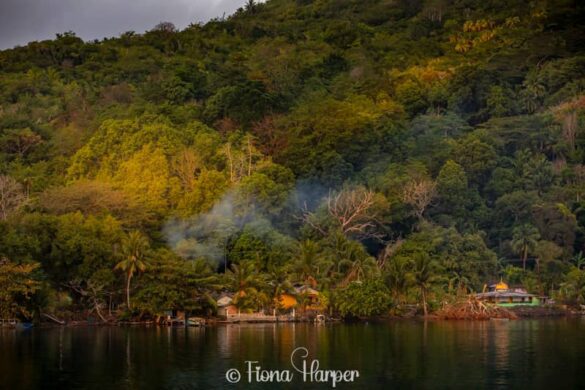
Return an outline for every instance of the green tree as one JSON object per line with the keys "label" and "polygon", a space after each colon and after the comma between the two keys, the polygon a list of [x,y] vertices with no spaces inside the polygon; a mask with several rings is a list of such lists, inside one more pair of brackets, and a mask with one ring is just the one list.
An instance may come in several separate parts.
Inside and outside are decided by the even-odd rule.
{"label": "green tree", "polygon": [[535,155],[529,159],[528,163],[524,166],[523,173],[523,179],[527,190],[536,190],[541,195],[554,184],[556,178],[555,175],[552,164],[548,161],[544,155]]}
{"label": "green tree", "polygon": [[116,264],[115,269],[118,269],[124,272],[126,276],[126,301],[128,309],[131,310],[130,293],[131,281],[134,275],[138,272],[144,272],[147,268],[147,264],[146,259],[150,244],[146,236],[142,233],[138,231],[133,231],[123,238],[122,245],[122,252],[123,260]]}
{"label": "green tree", "polygon": [[361,243],[353,240],[348,240],[342,238],[338,244],[334,259],[335,268],[339,271],[341,278],[338,285],[343,286],[354,281],[359,281],[379,276],[379,268],[374,258],[368,255]]}
{"label": "green tree", "polygon": [[109,215],[90,215],[86,217],[80,212],[55,217],[45,216],[35,221],[29,221],[35,225],[30,227],[37,237],[42,238],[40,258],[46,272],[54,283],[67,285],[71,283],[76,286],[84,285],[91,279],[94,274],[102,269],[112,270],[119,258],[116,248],[119,244],[123,236],[121,224],[118,220]]}
{"label": "green tree", "polygon": [[0,175],[0,220],[5,221],[9,216],[17,211],[23,205],[26,200],[26,195],[23,190],[22,185],[10,176]]}
{"label": "green tree", "polygon": [[293,265],[293,272],[299,280],[307,286],[315,287],[317,283],[320,274],[319,269],[320,249],[318,244],[311,240],[306,240],[299,243]]}
{"label": "green tree", "polygon": [[504,116],[510,112],[510,106],[512,106],[512,103],[506,94],[507,90],[500,86],[492,86],[489,91],[489,94],[486,100],[487,108],[491,115],[497,117]]}
{"label": "green tree", "polygon": [[524,224],[518,226],[514,228],[513,233],[511,244],[513,251],[517,254],[521,256],[524,271],[526,268],[526,261],[529,254],[533,252],[536,248],[537,243],[540,238],[540,234],[538,230],[532,225],[528,224]]}
{"label": "green tree", "polygon": [[289,271],[288,267],[283,267],[271,266],[267,275],[267,283],[270,288],[271,292],[272,301],[274,302],[274,305],[278,307],[279,297],[283,294],[289,292],[293,286],[290,280]]}
{"label": "green tree", "polygon": [[563,250],[559,246],[552,242],[544,240],[539,240],[534,249],[534,253],[536,260],[537,272],[540,273],[540,269],[542,264],[552,262],[557,260],[563,255]]}
{"label": "green tree", "polygon": [[342,316],[370,316],[384,314],[390,307],[392,303],[390,292],[384,283],[381,279],[368,279],[370,280],[356,281],[352,282],[346,287],[337,291],[334,297],[334,304],[336,308]]}
{"label": "green tree", "polygon": [[169,166],[168,162],[162,151],[150,144],[145,146],[126,161],[120,164],[119,170],[114,178],[116,183],[129,197],[132,201],[150,211],[160,215],[164,214],[168,208],[174,195],[178,192],[178,183],[170,178]]}
{"label": "green tree", "polygon": [[235,294],[233,301],[236,306],[241,309],[250,309],[257,310],[270,300],[263,290],[266,288],[266,282],[265,277],[259,271],[255,264],[249,261],[246,261],[239,264],[232,264],[225,275],[226,280],[226,284]]}
{"label": "green tree", "polygon": [[419,290],[422,303],[424,316],[428,317],[428,308],[427,304],[428,300],[428,293],[431,286],[437,277],[435,274],[435,263],[431,256],[427,253],[419,252],[415,254],[412,264],[411,275],[413,283]]}
{"label": "green tree", "polygon": [[165,311],[170,309],[183,310],[209,315],[215,310],[215,302],[212,296],[213,293],[223,287],[219,276],[204,259],[188,260],[180,258],[167,249],[158,249],[153,253],[149,262],[149,272],[145,273],[133,300],[134,306],[144,312],[159,316],[163,315]]}
{"label": "green tree", "polygon": [[474,234],[470,233],[461,234],[453,228],[447,229],[436,228],[433,234],[436,245],[436,256],[441,269],[434,272],[445,274],[445,277],[449,279],[449,287],[457,293],[466,293],[470,291],[481,291],[481,288],[486,281],[494,277],[496,272],[496,254],[487,247],[482,236],[478,233]]}
{"label": "green tree", "polygon": [[481,184],[485,183],[491,172],[495,168],[497,161],[497,153],[493,146],[481,140],[479,136],[474,134],[463,138],[453,150],[453,159],[463,167],[467,175],[474,183]]}
{"label": "green tree", "polygon": [[583,269],[585,266],[585,256],[584,256],[582,251],[579,251],[579,252],[575,254],[571,260],[578,269]]}
{"label": "green tree", "polygon": [[439,208],[442,212],[456,218],[460,218],[464,216],[466,207],[470,200],[468,188],[468,182],[466,174],[462,166],[452,160],[448,160],[443,166],[440,171],[437,178],[437,190],[440,200]]}
{"label": "green tree", "polygon": [[558,293],[560,299],[564,302],[574,305],[580,305],[585,304],[585,271],[573,267],[570,272],[566,276],[565,281],[561,284]]}
{"label": "green tree", "polygon": [[385,266],[384,274],[386,283],[392,293],[395,302],[399,303],[403,303],[409,286],[409,274],[410,264],[407,258],[403,257],[392,257]]}
{"label": "green tree", "polygon": [[17,156],[21,159],[25,158],[34,148],[42,142],[42,137],[38,134],[34,132],[29,128],[17,129],[6,130],[2,136],[0,136],[0,148],[6,152]]}
{"label": "green tree", "polygon": [[40,264],[36,263],[17,264],[12,262],[5,258],[0,258],[0,286],[3,286],[0,290],[0,317],[5,318],[12,318],[17,317],[27,319],[32,319],[33,304],[32,297],[41,289],[41,284],[36,274]]}

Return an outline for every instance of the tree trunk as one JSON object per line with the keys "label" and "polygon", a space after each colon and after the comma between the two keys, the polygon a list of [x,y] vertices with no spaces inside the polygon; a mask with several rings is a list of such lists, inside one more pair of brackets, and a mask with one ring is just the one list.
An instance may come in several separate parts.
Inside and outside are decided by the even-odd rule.
{"label": "tree trunk", "polygon": [[128,310],[131,310],[130,297],[130,286],[132,275],[133,274],[128,274],[127,281],[126,292],[127,306]]}
{"label": "tree trunk", "polygon": [[426,298],[426,292],[424,287],[421,287],[421,293],[423,301],[423,309],[424,317],[426,318],[428,315],[427,305]]}
{"label": "tree trunk", "polygon": [[523,257],[522,262],[523,260],[523,270],[526,270],[526,263],[528,252],[528,247],[526,246],[525,245],[523,253]]}
{"label": "tree trunk", "polygon": [[230,182],[232,182],[232,184],[235,180],[234,170],[234,166],[231,151],[231,144],[228,142],[226,146],[226,153],[228,160],[229,164],[230,178]]}
{"label": "tree trunk", "polygon": [[104,323],[108,321],[107,320],[103,315],[99,307],[99,302],[94,297],[94,307],[96,311],[96,312],[100,318]]}
{"label": "tree trunk", "polygon": [[250,136],[247,137],[248,156],[248,176],[252,175],[251,174],[252,166],[252,150]]}

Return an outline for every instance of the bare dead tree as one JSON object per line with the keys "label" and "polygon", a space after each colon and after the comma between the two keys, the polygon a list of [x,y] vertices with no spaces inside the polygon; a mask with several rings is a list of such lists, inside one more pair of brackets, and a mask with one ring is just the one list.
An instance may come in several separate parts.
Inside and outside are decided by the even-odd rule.
{"label": "bare dead tree", "polygon": [[329,214],[339,223],[341,230],[344,234],[361,234],[366,233],[367,229],[375,226],[376,215],[372,212],[372,207],[375,203],[373,191],[367,190],[363,188],[357,188],[350,190],[343,190],[336,194],[330,193],[327,199],[327,205]]}
{"label": "bare dead tree", "polygon": [[401,238],[392,241],[387,244],[378,256],[377,262],[379,269],[384,270],[387,261],[395,255],[405,241]]}
{"label": "bare dead tree", "polygon": [[444,0],[433,0],[428,2],[423,9],[422,13],[425,18],[433,22],[441,23],[443,18],[444,13],[448,2]]}
{"label": "bare dead tree", "polygon": [[[381,239],[382,235],[373,230],[377,225],[377,213],[374,207],[376,203],[375,193],[362,187],[357,187],[352,189],[345,189],[338,192],[331,192],[325,200],[328,216],[332,219],[343,234],[349,236],[368,237]],[[301,219],[307,224],[324,235],[328,235],[328,229],[319,219],[316,214],[308,210],[305,205]]]}
{"label": "bare dead tree", "polygon": [[432,180],[422,178],[424,179],[416,179],[407,183],[402,192],[402,201],[407,204],[413,207],[415,214],[419,220],[422,220],[424,212],[431,203],[436,195],[436,183]]}
{"label": "bare dead tree", "polygon": [[249,134],[246,136],[247,158],[247,175],[250,176],[252,172],[252,163],[253,151],[252,142],[252,138]]}
{"label": "bare dead tree", "polygon": [[585,97],[581,97],[571,101],[563,103],[553,109],[556,119],[561,123],[562,129],[562,135],[572,152],[575,148],[575,144],[577,136],[580,130],[578,116],[585,108]]}
{"label": "bare dead tree", "polygon": [[223,150],[225,154],[228,161],[229,170],[230,176],[230,182],[235,182],[235,168],[234,159],[232,151],[231,143],[227,142]]}
{"label": "bare dead tree", "polygon": [[320,233],[325,236],[327,235],[327,231],[320,223],[318,218],[314,212],[310,211],[305,201],[301,211],[301,215],[297,219],[303,222],[308,225],[312,228]]}
{"label": "bare dead tree", "polygon": [[567,112],[564,117],[562,125],[563,129],[563,137],[567,142],[572,150],[576,149],[575,148],[575,144],[578,126],[578,118],[576,110],[571,112]]}
{"label": "bare dead tree", "polygon": [[200,159],[193,150],[185,149],[176,156],[172,163],[172,167],[174,172],[182,183],[183,187],[188,189],[193,188],[197,175],[201,168],[201,163]]}
{"label": "bare dead tree", "polygon": [[103,314],[101,310],[105,303],[101,296],[103,294],[102,290],[102,286],[96,286],[90,282],[86,283],[87,287],[86,288],[82,287],[82,283],[80,281],[76,280],[63,284],[63,285],[78,294],[92,306],[91,312],[95,310],[96,313],[104,323],[109,321]]}
{"label": "bare dead tree", "polygon": [[14,153],[19,155],[22,158],[35,146],[42,142],[42,137],[28,128],[24,129],[10,130],[2,137],[0,137],[0,143],[2,148],[10,153]]}
{"label": "bare dead tree", "polygon": [[0,219],[4,221],[13,213],[23,206],[27,199],[21,184],[11,177],[4,175],[0,175]]}
{"label": "bare dead tree", "polygon": [[251,175],[257,162],[262,156],[257,150],[254,145],[254,141],[252,136],[248,134],[240,145],[232,145],[231,142],[227,142],[223,147],[223,151],[228,163],[228,167],[230,174],[230,182],[235,183],[239,182],[243,178]]}
{"label": "bare dead tree", "polygon": [[287,147],[288,143],[287,137],[283,136],[283,131],[277,124],[280,117],[277,115],[267,115],[259,121],[252,123],[252,131],[259,140],[258,146],[265,155],[274,155],[279,153]]}

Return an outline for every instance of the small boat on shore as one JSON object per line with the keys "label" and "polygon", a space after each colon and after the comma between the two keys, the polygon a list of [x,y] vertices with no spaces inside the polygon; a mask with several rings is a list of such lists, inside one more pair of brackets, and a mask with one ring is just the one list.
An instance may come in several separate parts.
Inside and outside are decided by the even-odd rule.
{"label": "small boat on shore", "polygon": [[205,320],[201,318],[189,318],[188,321],[188,326],[193,327],[198,327],[205,326]]}
{"label": "small boat on shore", "polygon": [[15,324],[15,329],[20,330],[28,330],[33,328],[34,327],[33,323],[29,322],[19,322]]}
{"label": "small boat on shore", "polygon": [[14,319],[0,319],[0,327],[6,328],[5,327],[11,328],[15,327],[18,322],[18,320]]}
{"label": "small boat on shore", "polygon": [[13,328],[19,330],[27,330],[32,328],[34,323],[30,322],[22,322],[16,319],[0,319],[0,327],[5,328]]}

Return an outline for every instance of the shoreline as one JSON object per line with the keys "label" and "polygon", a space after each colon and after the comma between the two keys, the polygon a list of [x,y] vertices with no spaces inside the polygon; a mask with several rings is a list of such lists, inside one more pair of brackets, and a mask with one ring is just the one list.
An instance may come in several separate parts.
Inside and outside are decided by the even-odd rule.
{"label": "shoreline", "polygon": [[[426,317],[421,315],[407,316],[379,316],[347,319],[335,318],[329,318],[324,321],[318,321],[308,318],[301,318],[293,320],[228,320],[217,317],[196,317],[197,324],[186,326],[190,328],[231,325],[268,324],[283,324],[300,323],[321,325],[326,324],[378,323],[400,321],[413,321],[417,322],[426,321],[439,322],[470,321],[509,320],[513,321],[535,319],[553,319],[585,317],[585,312],[559,307],[518,307],[507,310],[515,314],[516,318],[463,318],[459,319],[443,318],[435,314],[431,314]],[[48,322],[43,322],[34,325],[34,328],[40,329],[86,327],[134,327],[139,326],[144,327],[179,328],[185,328],[183,321],[171,325],[152,320],[140,321],[130,321],[100,322],[84,320],[77,320],[59,324]],[[4,326],[0,329],[16,329],[18,326]]]}

